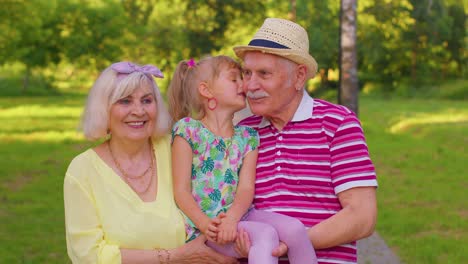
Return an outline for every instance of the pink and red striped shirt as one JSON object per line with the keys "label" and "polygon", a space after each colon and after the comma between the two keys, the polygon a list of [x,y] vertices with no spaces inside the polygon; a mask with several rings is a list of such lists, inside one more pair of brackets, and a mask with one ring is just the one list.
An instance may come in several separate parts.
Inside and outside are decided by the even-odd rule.
{"label": "pink and red striped shirt", "polygon": [[[258,131],[260,138],[259,156],[258,157],[254,204],[257,209],[276,212],[298,218],[306,227],[310,227],[332,216],[342,209],[337,194],[350,188],[368,186],[377,186],[375,170],[369,155],[361,125],[355,114],[343,106],[337,105],[318,99],[313,99],[305,92],[302,100],[293,118],[280,132],[267,120],[259,116],[252,116],[243,120],[239,124],[253,127]],[[318,263],[357,263],[357,257],[356,242],[322,250],[317,250]],[[289,263],[287,260],[279,263]]]}

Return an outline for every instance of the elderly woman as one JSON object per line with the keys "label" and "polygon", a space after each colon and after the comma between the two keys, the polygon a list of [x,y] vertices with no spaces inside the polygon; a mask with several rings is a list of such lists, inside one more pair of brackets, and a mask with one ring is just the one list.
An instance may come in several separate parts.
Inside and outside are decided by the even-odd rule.
{"label": "elderly woman", "polygon": [[120,62],[112,65],[101,73],[90,91],[83,118],[83,130],[86,137],[92,140],[101,140],[99,145],[80,154],[72,160],[65,175],[64,192],[67,251],[72,263],[237,263],[235,259],[226,257],[215,252],[207,247],[203,236],[184,245],[185,232],[183,219],[173,199],[169,139],[166,135],[170,124],[168,114],[153,76],[163,78],[162,74],[155,66],[147,65],[142,67],[128,62]]}

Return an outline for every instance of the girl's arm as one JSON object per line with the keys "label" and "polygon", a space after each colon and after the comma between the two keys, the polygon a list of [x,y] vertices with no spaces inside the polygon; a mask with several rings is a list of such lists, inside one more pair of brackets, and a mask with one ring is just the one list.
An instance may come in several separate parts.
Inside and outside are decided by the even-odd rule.
{"label": "girl's arm", "polygon": [[251,206],[254,196],[255,185],[256,167],[257,160],[258,154],[258,149],[249,152],[244,158],[242,167],[240,171],[239,177],[239,181],[233,204],[226,214],[226,218],[231,218],[238,222]]}
{"label": "girl's arm", "polygon": [[173,141],[172,148],[172,165],[173,181],[175,201],[182,212],[189,217],[201,232],[207,235],[208,239],[212,240],[216,240],[217,230],[216,226],[220,223],[218,218],[210,219],[199,207],[192,195],[191,188],[191,184],[192,154],[192,150],[188,142],[180,136],[176,136]]}
{"label": "girl's arm", "polygon": [[219,242],[222,243],[232,242],[236,238],[237,228],[237,224],[250,207],[252,203],[254,195],[255,186],[256,166],[258,154],[258,149],[249,152],[244,158],[242,167],[239,176],[239,181],[233,204],[226,214],[226,217],[221,219],[222,223],[220,226],[220,234],[218,237]]}

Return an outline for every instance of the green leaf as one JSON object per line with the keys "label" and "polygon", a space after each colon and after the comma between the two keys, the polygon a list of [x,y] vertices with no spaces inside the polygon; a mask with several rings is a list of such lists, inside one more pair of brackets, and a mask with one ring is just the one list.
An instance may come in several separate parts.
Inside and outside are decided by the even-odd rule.
{"label": "green leaf", "polygon": [[217,202],[221,200],[221,192],[217,189],[214,190],[208,195],[213,201]]}
{"label": "green leaf", "polygon": [[213,170],[214,166],[214,162],[211,157],[208,157],[207,159],[203,161],[203,164],[201,170],[204,173],[206,173]]}

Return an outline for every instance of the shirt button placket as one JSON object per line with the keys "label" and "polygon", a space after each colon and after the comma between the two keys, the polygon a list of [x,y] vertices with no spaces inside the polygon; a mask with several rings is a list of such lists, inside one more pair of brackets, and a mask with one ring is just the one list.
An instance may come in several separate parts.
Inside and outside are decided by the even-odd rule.
{"label": "shirt button placket", "polygon": [[[277,137],[277,144],[282,142],[283,140],[283,138],[280,132],[279,134],[278,132]],[[279,149],[276,153],[276,158],[279,159],[281,155],[281,151]],[[279,165],[276,167],[276,171],[279,172],[281,171],[281,166]],[[277,150],[279,147],[277,146]]]}

